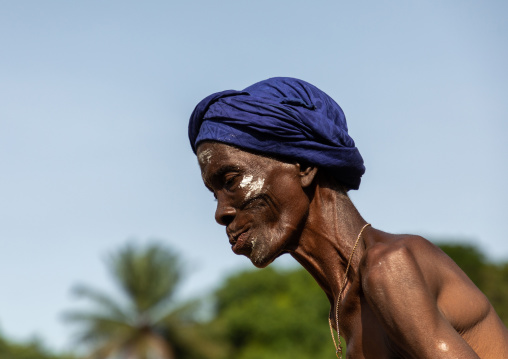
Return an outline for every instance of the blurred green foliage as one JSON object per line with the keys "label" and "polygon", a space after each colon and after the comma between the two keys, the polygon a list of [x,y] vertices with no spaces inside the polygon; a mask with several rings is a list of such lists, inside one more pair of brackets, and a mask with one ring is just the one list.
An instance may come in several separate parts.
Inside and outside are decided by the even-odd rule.
{"label": "blurred green foliage", "polygon": [[79,327],[77,342],[90,350],[89,358],[99,359],[112,358],[128,358],[145,359],[149,358],[168,359],[178,358],[187,359],[197,358],[200,354],[193,341],[194,324],[193,315],[197,307],[197,303],[191,302],[183,304],[176,304],[174,297],[176,289],[182,278],[182,267],[179,257],[168,247],[158,242],[141,246],[130,243],[110,255],[106,264],[114,282],[120,290],[122,296],[112,296],[100,290],[82,284],[74,289],[75,293],[87,299],[93,306],[91,310],[75,310],[66,312],[65,318]]}
{"label": "blurred green foliage", "polygon": [[70,355],[58,355],[53,353],[46,348],[40,340],[35,339],[26,343],[21,343],[12,341],[2,337],[0,337],[0,358],[5,359],[75,359],[75,357]]}
{"label": "blurred green foliage", "polygon": [[218,338],[222,337],[222,342],[227,349],[219,359],[243,359],[276,358],[280,359],[327,358],[334,357],[334,349],[328,324],[329,304],[324,292],[320,289],[312,277],[304,269],[288,270],[279,270],[269,267],[265,269],[242,272],[230,277],[216,293],[216,318],[209,324]]}

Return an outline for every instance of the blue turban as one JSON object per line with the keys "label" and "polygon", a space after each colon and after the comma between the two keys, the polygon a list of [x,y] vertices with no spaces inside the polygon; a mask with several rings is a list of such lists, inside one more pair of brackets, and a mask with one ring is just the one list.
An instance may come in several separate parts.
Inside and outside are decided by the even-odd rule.
{"label": "blue turban", "polygon": [[329,96],[311,84],[294,78],[276,77],[259,82],[240,91],[229,90],[212,94],[201,101],[193,111],[189,124],[189,137],[192,148],[195,154],[199,144],[204,141],[216,141],[260,154],[281,158],[318,166],[333,175],[337,180],[350,189],[358,189],[365,169],[362,158],[352,139],[348,134],[345,116],[338,104]]}

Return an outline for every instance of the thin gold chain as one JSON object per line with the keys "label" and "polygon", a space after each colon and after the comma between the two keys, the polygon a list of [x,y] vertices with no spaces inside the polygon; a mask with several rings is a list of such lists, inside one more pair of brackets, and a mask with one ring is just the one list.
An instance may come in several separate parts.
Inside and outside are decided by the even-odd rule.
{"label": "thin gold chain", "polygon": [[331,310],[328,320],[331,333],[334,345],[336,350],[336,354],[337,358],[342,359],[342,349],[340,340],[339,317],[339,310],[341,302],[341,298],[347,282],[347,276],[350,266],[352,258],[357,247],[360,239],[365,228],[371,225],[368,223],[363,226],[358,235],[352,251],[349,258],[345,273],[343,282],[340,289],[335,310],[336,323],[338,344],[337,343],[333,330],[331,319]]}

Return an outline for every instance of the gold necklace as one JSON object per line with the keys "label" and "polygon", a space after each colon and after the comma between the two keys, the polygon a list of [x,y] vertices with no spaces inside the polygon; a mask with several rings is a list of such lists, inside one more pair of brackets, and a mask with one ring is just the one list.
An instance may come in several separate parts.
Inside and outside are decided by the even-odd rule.
{"label": "gold necklace", "polygon": [[350,266],[352,258],[364,230],[364,229],[370,225],[369,222],[363,226],[358,235],[352,251],[349,258],[344,277],[344,280],[340,288],[336,306],[335,311],[336,322],[338,345],[334,335],[333,330],[331,319],[331,311],[328,319],[331,333],[334,345],[336,350],[336,354],[337,358],[342,359],[342,349],[340,343],[339,316],[338,314],[341,302],[341,297],[346,285],[347,281],[347,276]]}

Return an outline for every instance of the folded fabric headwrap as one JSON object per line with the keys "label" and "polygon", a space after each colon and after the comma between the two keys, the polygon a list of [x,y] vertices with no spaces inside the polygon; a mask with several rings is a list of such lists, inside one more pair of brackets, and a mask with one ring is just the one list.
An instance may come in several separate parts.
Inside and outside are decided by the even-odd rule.
{"label": "folded fabric headwrap", "polygon": [[199,144],[204,141],[217,141],[263,155],[295,160],[302,163],[315,165],[326,170],[350,189],[358,189],[365,169],[362,158],[352,139],[348,134],[345,116],[338,104],[324,92],[304,81],[285,77],[277,77],[259,82],[241,91],[230,90],[216,93],[205,98],[195,108],[189,121],[189,137],[192,148],[195,154]]}

